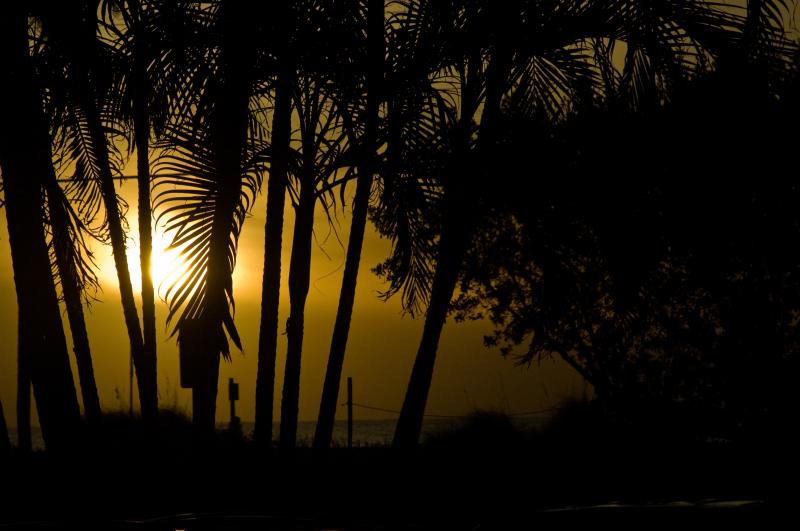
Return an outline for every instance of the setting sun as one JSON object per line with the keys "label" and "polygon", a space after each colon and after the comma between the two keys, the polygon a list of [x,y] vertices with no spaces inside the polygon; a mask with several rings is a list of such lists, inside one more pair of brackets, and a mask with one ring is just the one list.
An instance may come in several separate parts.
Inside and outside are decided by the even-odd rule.
{"label": "setting sun", "polygon": [[[164,288],[168,287],[164,280],[181,276],[183,261],[177,249],[169,249],[170,236],[156,229],[153,235],[153,244],[150,271],[157,294],[161,292],[162,284]],[[136,293],[141,292],[140,248],[137,230],[130,230],[126,252],[132,285]],[[118,287],[118,282],[116,270],[114,266],[110,248],[106,248],[106,252],[99,261],[99,266],[101,285]]]}

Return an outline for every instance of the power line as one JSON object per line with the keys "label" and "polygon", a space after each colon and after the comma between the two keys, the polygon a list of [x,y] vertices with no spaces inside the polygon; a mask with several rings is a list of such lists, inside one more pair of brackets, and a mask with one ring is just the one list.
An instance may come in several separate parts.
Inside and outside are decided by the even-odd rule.
{"label": "power line", "polygon": [[[505,414],[509,417],[514,417],[531,416],[548,414],[559,409],[558,407],[554,407],[550,408],[547,408],[522,412]],[[365,404],[353,403],[353,406],[365,409],[400,415],[400,411],[384,408],[366,405]],[[429,414],[424,414],[424,417],[439,418],[465,418],[470,415],[451,415]]]}

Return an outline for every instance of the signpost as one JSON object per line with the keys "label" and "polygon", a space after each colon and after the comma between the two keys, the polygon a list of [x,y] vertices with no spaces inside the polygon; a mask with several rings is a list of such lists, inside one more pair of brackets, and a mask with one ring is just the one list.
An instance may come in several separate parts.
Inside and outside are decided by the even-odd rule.
{"label": "signpost", "polygon": [[347,380],[347,447],[352,449],[353,433],[353,400],[352,377],[348,377]]}
{"label": "signpost", "polygon": [[236,416],[235,403],[239,398],[239,384],[235,382],[233,378],[229,378],[229,389],[230,411],[230,418],[229,431],[236,433],[241,429],[239,416]]}

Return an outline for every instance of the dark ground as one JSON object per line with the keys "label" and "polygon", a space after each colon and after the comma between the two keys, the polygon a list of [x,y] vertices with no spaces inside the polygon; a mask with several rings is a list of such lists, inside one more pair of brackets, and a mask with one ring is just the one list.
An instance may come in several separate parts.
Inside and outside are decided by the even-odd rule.
{"label": "dark ground", "polygon": [[[289,455],[275,451],[260,452],[253,443],[223,434],[202,447],[192,438],[190,426],[177,423],[160,436],[147,438],[139,428],[123,420],[111,421],[84,446],[60,457],[37,452],[28,456],[16,454],[0,467],[0,529],[121,529],[168,530],[371,529],[551,529],[573,524],[656,527],[705,522],[714,525],[743,524],[766,530],[795,507],[796,458],[788,442],[679,441],[600,429],[556,430],[534,435],[516,432],[501,419],[488,419],[432,440],[412,455],[399,455],[386,448],[332,449],[324,464],[306,448]],[[747,501],[736,506],[724,502]]]}

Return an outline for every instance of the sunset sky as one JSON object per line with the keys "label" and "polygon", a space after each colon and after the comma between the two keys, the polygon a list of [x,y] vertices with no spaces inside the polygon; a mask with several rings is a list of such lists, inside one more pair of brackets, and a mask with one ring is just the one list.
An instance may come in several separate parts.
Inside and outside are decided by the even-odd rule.
{"label": "sunset sky", "polygon": [[[492,329],[488,322],[457,323],[450,321],[444,329],[427,410],[429,414],[462,415],[476,408],[497,409],[513,413],[551,407],[572,396],[580,396],[584,389],[582,379],[559,359],[519,368],[494,350],[483,347],[482,337]],[[386,288],[370,270],[388,255],[391,244],[369,228],[367,232],[343,377],[353,376],[355,402],[398,411],[402,403],[424,321],[402,314],[399,297],[383,303],[376,294]],[[312,283],[307,305],[301,388],[300,420],[316,420],[342,274],[351,214],[338,210],[337,236],[330,230],[322,212],[318,211],[311,275]],[[222,361],[217,414],[218,423],[228,421],[227,380],[233,376],[241,385],[237,413],[245,423],[253,420],[265,218],[265,196],[261,194],[243,228],[234,278],[235,318],[245,352],[234,351],[231,362]],[[96,377],[103,410],[128,409],[129,350],[110,247],[95,246],[102,290],[86,315]],[[9,424],[15,426],[17,309],[4,211],[0,217],[0,303],[3,314],[0,324],[0,396]],[[167,306],[157,298],[158,362],[158,385],[161,405],[191,411],[191,392],[179,387],[177,346],[165,324]],[[129,203],[129,256],[135,291],[139,288],[135,181],[124,182],[118,190]],[[287,280],[294,214],[287,205],[282,272],[281,327],[285,326],[289,306]],[[276,385],[275,417],[278,421],[286,343],[284,335],[279,337]],[[157,248],[154,252],[154,280],[158,284],[170,264],[167,257],[159,258]],[[356,419],[391,419],[396,415],[356,408]],[[165,246],[169,240],[157,229],[153,246]],[[336,418],[344,419],[344,408],[340,408]],[[73,374],[78,386],[73,356]],[[70,331],[62,313],[66,333]],[[133,403],[139,408],[135,390]]]}

